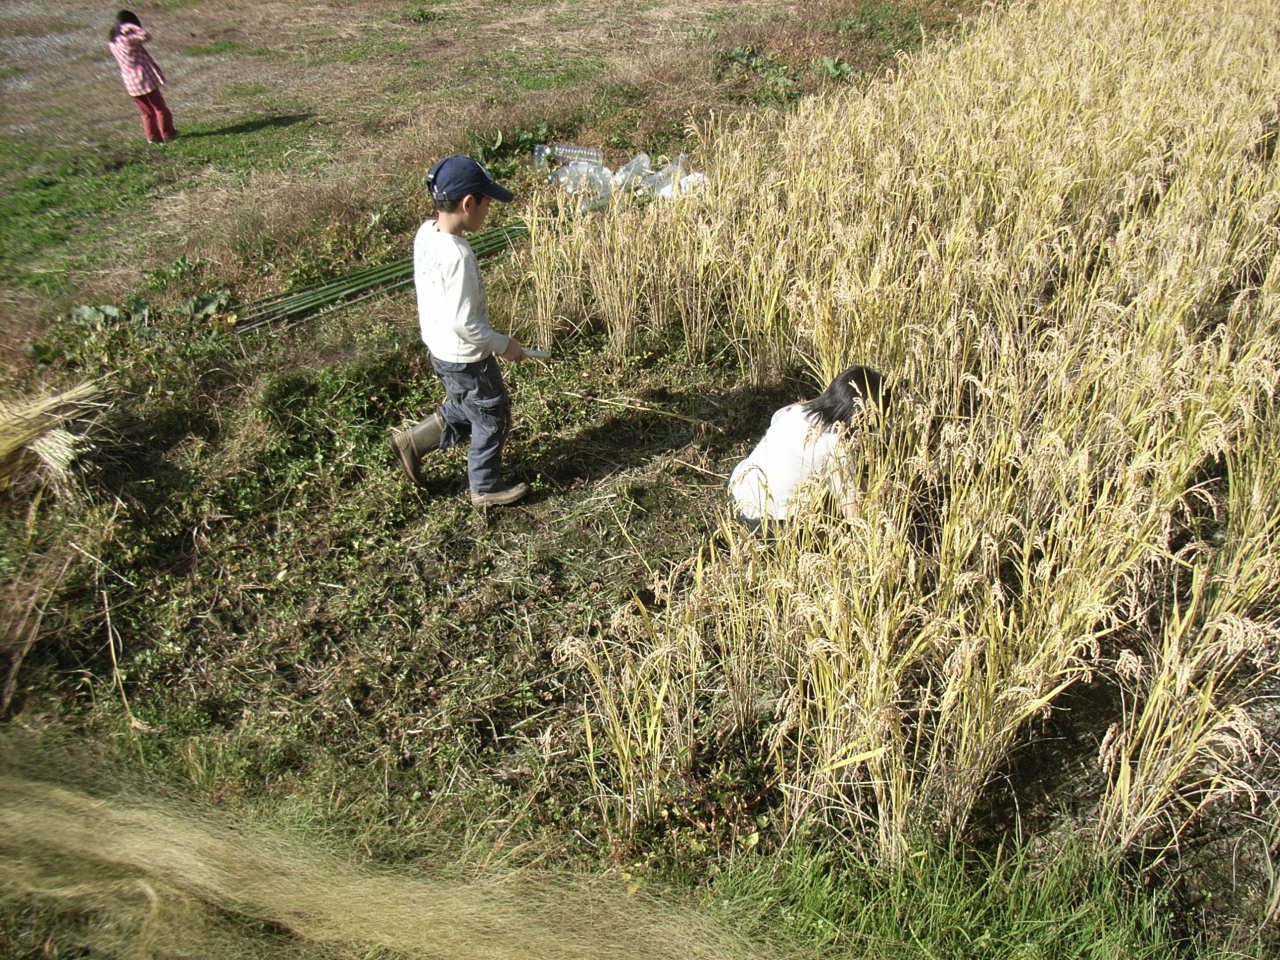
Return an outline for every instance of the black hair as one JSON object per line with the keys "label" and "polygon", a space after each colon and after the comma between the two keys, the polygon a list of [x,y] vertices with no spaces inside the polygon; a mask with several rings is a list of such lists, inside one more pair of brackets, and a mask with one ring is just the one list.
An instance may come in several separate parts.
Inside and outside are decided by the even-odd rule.
{"label": "black hair", "polygon": [[476,193],[471,194],[467,194],[462,197],[454,199],[447,199],[441,194],[433,194],[433,199],[438,212],[451,213],[455,212],[461,208],[463,202],[467,196],[473,196],[479,198],[484,196],[484,194]]}
{"label": "black hair", "polygon": [[884,386],[882,376],[875,370],[869,367],[855,365],[838,374],[819,396],[803,405],[806,413],[810,420],[826,429],[836,424],[847,425],[853,421],[855,415],[870,403],[881,409],[887,405],[889,392]]}
{"label": "black hair", "polygon": [[140,21],[135,13],[129,10],[120,10],[116,15],[116,20],[109,32],[108,37],[109,41],[115,39],[118,35],[123,24],[130,24],[141,27]]}
{"label": "black hair", "polygon": [[449,199],[442,195],[433,195],[435,206],[438,212],[452,213],[457,211],[465,198]]}

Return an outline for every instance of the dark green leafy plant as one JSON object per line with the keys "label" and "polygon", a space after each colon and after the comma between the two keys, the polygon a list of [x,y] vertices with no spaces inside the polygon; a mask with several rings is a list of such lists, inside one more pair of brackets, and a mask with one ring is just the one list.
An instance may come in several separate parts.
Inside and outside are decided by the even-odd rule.
{"label": "dark green leafy plant", "polygon": [[787,65],[780,61],[776,53],[759,49],[748,43],[721,53],[721,59],[726,69],[736,68],[760,83],[760,91],[755,97],[760,103],[785,103],[795,98],[799,93],[794,73]]}
{"label": "dark green leafy plant", "polygon": [[835,81],[848,81],[854,78],[857,73],[853,66],[839,56],[834,57],[827,55],[822,55],[815,62],[817,69],[825,78]]}
{"label": "dark green leafy plant", "polygon": [[534,127],[510,132],[467,129],[467,153],[487,167],[494,177],[500,179],[512,177],[520,165],[531,153],[535,144],[548,142],[556,136],[556,131],[545,121]]}

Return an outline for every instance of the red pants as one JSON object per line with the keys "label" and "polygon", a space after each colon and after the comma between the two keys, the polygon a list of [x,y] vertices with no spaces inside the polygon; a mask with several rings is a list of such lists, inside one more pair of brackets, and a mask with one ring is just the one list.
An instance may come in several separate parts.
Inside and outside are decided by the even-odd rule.
{"label": "red pants", "polygon": [[144,95],[133,97],[141,114],[146,138],[151,142],[158,142],[174,138],[176,134],[171,114],[159,90],[158,89]]}

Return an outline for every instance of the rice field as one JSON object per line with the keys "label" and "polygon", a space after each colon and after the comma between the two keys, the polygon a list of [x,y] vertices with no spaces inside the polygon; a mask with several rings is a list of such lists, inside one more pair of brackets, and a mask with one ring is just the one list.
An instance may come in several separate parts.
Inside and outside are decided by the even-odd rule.
{"label": "rice field", "polygon": [[1229,795],[1251,797],[1261,810],[1276,797],[1242,773],[1262,747],[1257,711],[1277,669],[1280,490],[1275,392],[1280,371],[1280,172],[1275,155],[1280,43],[1270,2],[1050,1],[993,9],[957,42],[929,47],[868,88],[705,128],[697,165],[711,186],[665,207],[628,208],[556,236],[552,217],[532,218],[534,241],[522,267],[538,345],[585,326],[605,329],[616,352],[671,338],[709,359],[736,357],[762,382],[801,366],[819,383],[854,361],[886,372],[896,402],[859,445],[866,486],[859,517],[846,523],[816,510],[773,547],[724,525],[698,558],[671,571],[665,596],[566,651],[594,678],[587,723],[602,812],[623,836],[654,819],[713,744],[767,766],[790,832],[820,823],[883,862],[908,858],[920,837],[961,837],[1018,750],[1033,742],[1046,717],[1072,710],[1082,687],[1106,691],[1110,712],[1077,720],[1097,727],[1091,798],[1078,823],[1099,849],[1162,858],[1209,804]]}
{"label": "rice field", "polygon": [[[102,431],[104,467],[14,513],[12,654],[0,708],[56,738],[69,730],[129,772],[119,777],[0,736],[1,925],[53,956],[55,939],[120,956],[680,956],[1170,956],[1200,956],[1200,916],[1174,917],[1158,891],[1224,810],[1249,818],[1229,841],[1242,892],[1218,917],[1244,921],[1203,956],[1263,956],[1280,912],[1279,605],[1280,446],[1280,233],[1280,34],[1265,0],[1046,0],[994,5],[952,38],[900,56],[888,74],[771,110],[720,115],[690,131],[705,187],[668,203],[627,203],[566,228],[545,189],[518,213],[531,232],[528,248],[491,273],[494,315],[530,346],[554,348],[560,364],[512,372],[522,416],[511,453],[542,487],[526,512],[487,518],[451,497],[445,462],[428,493],[409,489],[386,463],[387,424],[432,400],[406,305],[386,298],[286,341],[228,340],[161,306],[162,339],[134,321],[83,327],[90,351],[49,352],[52,373],[98,378],[142,355],[111,407],[132,405],[131,448]],[[729,517],[717,475],[748,442],[743,409],[854,363],[884,372],[894,400],[857,438],[863,497],[848,519],[817,502],[774,543],[752,538]],[[96,380],[35,410],[11,404],[1,478],[58,471],[98,437]],[[684,871],[711,914],[663,904],[661,884]],[[830,8],[852,26],[890,8],[868,2]],[[30,650],[42,661],[30,687],[14,679]],[[439,865],[464,846],[478,868]]]}

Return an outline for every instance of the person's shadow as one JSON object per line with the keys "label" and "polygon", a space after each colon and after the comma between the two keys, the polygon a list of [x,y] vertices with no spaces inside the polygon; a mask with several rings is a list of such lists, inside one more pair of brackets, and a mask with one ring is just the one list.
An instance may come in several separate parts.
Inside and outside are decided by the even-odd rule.
{"label": "person's shadow", "polygon": [[284,128],[313,119],[315,113],[301,113],[296,114],[260,117],[234,124],[214,130],[200,130],[188,133],[182,132],[182,139],[190,139],[204,137],[252,133],[259,130]]}
{"label": "person's shadow", "polygon": [[560,437],[557,441],[512,458],[509,470],[512,476],[541,477],[563,490],[577,483],[596,481],[638,465],[659,454],[696,442],[705,450],[720,457],[728,456],[738,444],[764,434],[774,410],[798,399],[798,389],[794,384],[776,383],[763,386],[747,386],[716,394],[693,389],[681,390],[662,388],[640,392],[625,400],[610,398],[584,398],[578,402],[599,410],[599,417],[591,425]]}

